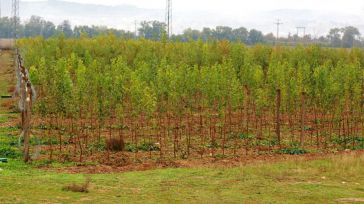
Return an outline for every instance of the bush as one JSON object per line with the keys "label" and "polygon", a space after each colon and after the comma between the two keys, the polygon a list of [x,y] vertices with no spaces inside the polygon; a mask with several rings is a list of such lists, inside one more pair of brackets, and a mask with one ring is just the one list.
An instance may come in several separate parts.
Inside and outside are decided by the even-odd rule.
{"label": "bush", "polygon": [[10,147],[0,146],[0,157],[11,158],[18,158],[22,155],[20,153],[17,149]]}
{"label": "bush", "polygon": [[[360,150],[364,149],[364,138],[362,137],[355,136],[357,137],[355,137],[349,136],[345,137],[337,137],[333,138],[333,143],[339,145],[343,148],[346,149],[346,148],[350,148],[354,150]],[[352,145],[355,144],[355,146]]]}
{"label": "bush", "polygon": [[127,143],[126,146],[125,150],[129,152],[146,151],[160,151],[160,149],[156,144],[152,143],[144,143],[138,146],[137,146],[134,144]]}
{"label": "bush", "polygon": [[106,139],[106,149],[110,151],[123,151],[125,149],[125,145],[124,140],[123,140],[119,138],[113,138],[109,139],[110,138]]}
{"label": "bush", "polygon": [[293,148],[287,148],[279,150],[278,151],[279,154],[283,154],[296,155],[300,155],[308,153],[308,151],[304,149],[295,147]]}
{"label": "bush", "polygon": [[70,185],[65,186],[61,189],[64,191],[67,191],[79,193],[88,193],[89,191],[89,187],[91,180],[88,176],[88,179],[87,177],[85,183],[81,184],[76,184],[74,183]]}
{"label": "bush", "polygon": [[159,151],[160,149],[158,146],[153,143],[145,143],[141,144],[138,148],[139,150],[144,151]]}
{"label": "bush", "polygon": [[125,150],[129,152],[137,152],[138,150],[137,146],[134,144],[130,144],[129,142],[126,146],[126,149]]}
{"label": "bush", "polygon": [[246,134],[242,133],[240,134],[239,135],[239,139],[246,140],[250,140],[255,138],[255,136],[251,134]]}
{"label": "bush", "polygon": [[219,148],[220,147],[218,143],[215,141],[211,141],[213,142],[203,145],[207,148],[211,148],[211,149],[215,148]]}
{"label": "bush", "polygon": [[103,151],[107,148],[106,147],[104,142],[95,142],[97,143],[92,143],[88,146],[88,150],[91,151]]}

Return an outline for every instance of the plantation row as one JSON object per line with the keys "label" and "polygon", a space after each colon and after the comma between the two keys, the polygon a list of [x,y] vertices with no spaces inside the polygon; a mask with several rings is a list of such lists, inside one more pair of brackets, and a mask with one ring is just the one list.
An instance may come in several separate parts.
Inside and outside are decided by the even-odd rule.
{"label": "plantation row", "polygon": [[136,159],[145,158],[192,158],[208,156],[236,156],[264,152],[299,153],[314,149],[331,149],[362,148],[364,144],[363,136],[364,130],[364,80],[364,51],[357,49],[337,49],[321,48],[316,46],[291,48],[285,47],[273,47],[260,45],[248,47],[240,43],[230,43],[226,41],[202,42],[159,42],[144,40],[125,40],[110,35],[93,38],[65,39],[61,37],[45,40],[41,38],[19,40],[18,44],[24,57],[25,65],[30,68],[31,79],[37,90],[38,100],[34,107],[37,118],[33,125],[35,134],[41,136],[50,156],[56,155],[60,158],[72,159],[77,158],[81,160],[97,153],[106,153],[108,160],[113,155],[112,150],[123,150],[134,153]]}

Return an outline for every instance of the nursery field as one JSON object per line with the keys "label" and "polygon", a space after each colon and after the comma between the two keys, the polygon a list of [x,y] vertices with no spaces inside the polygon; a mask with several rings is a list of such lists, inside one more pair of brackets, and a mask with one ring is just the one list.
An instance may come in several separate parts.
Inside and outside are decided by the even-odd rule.
{"label": "nursery field", "polygon": [[0,56],[0,93],[1,97],[0,120],[0,158],[7,157],[9,163],[0,163],[0,203],[364,203],[364,197],[364,117],[364,51],[357,49],[333,49],[314,46],[293,48],[262,46],[247,47],[241,43],[217,42],[157,42],[145,40],[124,40],[108,35],[95,38],[66,39],[61,37],[46,40],[39,38],[18,40],[19,50],[29,71],[37,95],[33,108],[30,145],[31,159],[27,164],[22,161],[21,119],[16,100],[9,98],[17,88],[15,83],[13,53],[3,51]]}
{"label": "nursery field", "polygon": [[94,38],[66,39],[61,36],[45,40],[41,38],[19,40],[18,45],[38,97],[33,108],[32,134],[33,154],[37,159],[64,162],[93,162],[123,166],[135,163],[153,162],[162,163],[180,160],[213,158],[218,159],[242,158],[263,155],[282,154],[329,153],[348,149],[359,150],[364,148],[364,51],[360,49],[335,49],[316,46],[276,47],[261,45],[247,47],[243,44],[224,41],[204,42],[200,41],[178,42],[139,40],[126,40],[109,35]]}

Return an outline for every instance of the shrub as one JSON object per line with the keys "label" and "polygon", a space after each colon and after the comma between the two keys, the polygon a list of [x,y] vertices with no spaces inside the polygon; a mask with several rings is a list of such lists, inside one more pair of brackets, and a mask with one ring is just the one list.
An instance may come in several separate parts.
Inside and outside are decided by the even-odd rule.
{"label": "shrub", "polygon": [[106,148],[105,143],[101,142],[95,142],[97,143],[92,143],[88,146],[88,150],[91,151],[104,151]]}
{"label": "shrub", "polygon": [[21,156],[20,152],[16,149],[11,147],[1,146],[0,147],[0,157],[12,158],[14,158],[12,159],[17,158]]}
{"label": "shrub", "polygon": [[126,143],[126,147],[125,150],[129,152],[146,151],[160,151],[160,149],[156,144],[152,143],[142,143],[141,145],[137,146],[134,144],[132,144],[128,143],[127,145]]}
{"label": "shrub", "polygon": [[89,185],[91,181],[90,177],[86,178],[86,180],[84,184],[76,184],[74,183],[70,185],[65,186],[62,190],[65,191],[75,192],[84,193],[88,193],[89,191]]}
{"label": "shrub", "polygon": [[106,139],[106,149],[110,151],[123,151],[125,148],[125,144],[123,140],[119,138],[113,138],[109,139],[110,138]]}
{"label": "shrub", "polygon": [[219,148],[219,144],[215,141],[211,141],[213,142],[203,145],[207,148],[212,148],[210,149],[215,148]]}
{"label": "shrub", "polygon": [[134,144],[127,143],[126,148],[125,150],[129,152],[137,152],[138,150],[137,146]]}
{"label": "shrub", "polygon": [[250,140],[255,138],[255,136],[251,134],[246,134],[242,133],[240,134],[239,135],[239,139],[246,140]]}
{"label": "shrub", "polygon": [[283,154],[296,155],[300,155],[308,153],[308,151],[304,149],[295,147],[293,148],[287,148],[279,150],[278,151],[279,154]]}
{"label": "shrub", "polygon": [[156,144],[152,143],[145,143],[141,144],[138,148],[139,150],[144,151],[159,151],[160,149]]}
{"label": "shrub", "polygon": [[[333,143],[339,145],[343,148],[346,149],[346,148],[350,148],[354,150],[359,150],[364,149],[364,138],[356,136],[357,137],[348,136],[346,137],[334,137],[333,139]],[[355,144],[355,146],[352,145]]]}

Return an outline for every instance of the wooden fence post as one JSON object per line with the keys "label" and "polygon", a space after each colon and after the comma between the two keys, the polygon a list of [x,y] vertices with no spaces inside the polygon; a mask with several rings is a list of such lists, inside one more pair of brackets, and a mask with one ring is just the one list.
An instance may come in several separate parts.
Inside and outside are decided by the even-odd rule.
{"label": "wooden fence post", "polygon": [[300,146],[303,147],[304,145],[304,139],[305,123],[304,118],[305,120],[305,92],[302,92],[301,95],[301,115],[300,113],[301,117],[300,123],[301,128],[300,137]]}
{"label": "wooden fence post", "polygon": [[31,116],[31,112],[33,101],[33,88],[29,78],[28,73],[26,69],[23,65],[22,63],[22,59],[19,53],[17,51],[16,56],[17,54],[16,61],[16,66],[18,74],[18,78],[20,86],[19,93],[20,99],[21,119],[22,135],[24,139],[24,143],[23,156],[24,162],[29,162],[30,160],[30,138]]}
{"label": "wooden fence post", "polygon": [[281,128],[280,130],[281,122],[280,112],[281,102],[281,90],[279,89],[277,89],[277,93],[276,108],[276,134],[279,146],[281,149]]}

